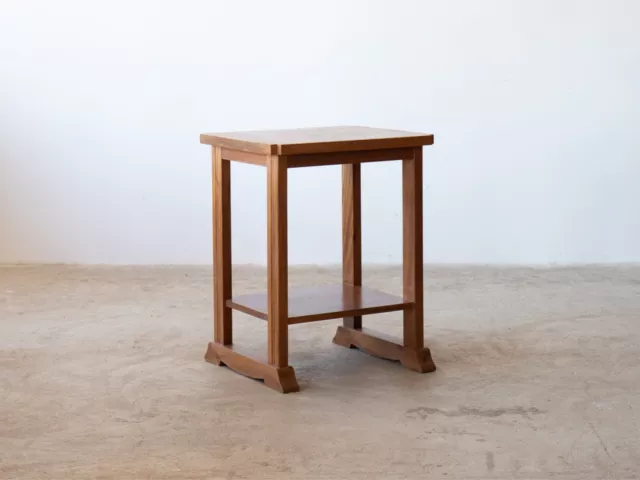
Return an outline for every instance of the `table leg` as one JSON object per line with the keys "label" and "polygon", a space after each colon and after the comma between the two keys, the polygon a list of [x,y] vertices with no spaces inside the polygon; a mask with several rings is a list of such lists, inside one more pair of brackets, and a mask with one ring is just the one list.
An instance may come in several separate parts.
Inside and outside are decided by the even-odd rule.
{"label": "table leg", "polygon": [[213,253],[214,275],[214,341],[224,345],[232,345],[232,309],[226,306],[226,301],[231,299],[232,293],[231,260],[231,236],[230,161],[222,159],[221,149],[214,146],[213,151]]}
{"label": "table leg", "polygon": [[[403,164],[403,298],[412,305],[403,311],[403,342],[400,344],[377,333],[362,329],[361,323],[356,327],[346,323],[337,329],[333,342],[338,345],[350,348],[354,347],[376,356],[401,362],[404,367],[423,373],[434,371],[435,367],[429,349],[424,347],[423,332],[423,274],[422,199],[422,147],[414,148],[411,156],[402,160]],[[344,232],[353,225],[353,221],[344,222],[352,210],[345,207],[344,198],[354,199],[351,190],[358,191],[358,224],[357,234],[358,256],[360,243],[359,230],[359,169],[357,175],[345,168],[343,172],[343,218]],[[353,270],[345,270],[345,280],[348,272],[356,271],[360,275],[360,261],[356,264],[349,258],[343,265],[358,268]],[[349,245],[349,237],[345,234],[344,245]],[[357,182],[350,178],[357,178]]]}
{"label": "table leg", "polygon": [[210,342],[204,359],[219,366],[224,365],[244,375],[264,381],[267,386],[283,393],[300,391],[294,370],[288,363],[288,273],[287,248],[287,158],[282,156],[270,156],[267,167],[268,273],[268,355],[266,363],[242,353],[231,344],[231,312],[224,302],[231,297],[231,275],[229,161],[222,161],[219,150],[214,156],[214,250],[215,278],[214,283],[215,331],[214,342]]}
{"label": "table leg", "polygon": [[[361,224],[361,164],[343,164],[342,169],[342,231],[343,235],[342,252],[343,283],[347,285],[362,286]],[[346,328],[362,329],[362,316],[357,316],[343,318],[343,323]]]}
{"label": "table leg", "polygon": [[424,293],[423,278],[423,205],[422,184],[423,180],[422,167],[422,147],[416,147],[412,158],[403,160],[402,170],[403,184],[403,297],[405,301],[413,303],[412,307],[404,311],[403,324],[403,344],[405,348],[405,353],[402,360],[403,366],[422,372],[431,371],[435,369],[429,350],[424,348],[423,317],[423,297]]}
{"label": "table leg", "polygon": [[267,167],[267,196],[268,274],[268,363],[282,371],[287,380],[287,385],[279,385],[283,391],[295,391],[299,389],[293,370],[288,363],[288,271],[287,228],[287,158],[283,156],[272,155],[269,159]]}

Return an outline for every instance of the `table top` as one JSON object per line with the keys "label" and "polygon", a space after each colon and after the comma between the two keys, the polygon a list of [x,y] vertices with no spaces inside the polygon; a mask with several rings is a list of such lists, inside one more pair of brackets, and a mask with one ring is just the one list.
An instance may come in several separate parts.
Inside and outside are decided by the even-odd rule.
{"label": "table top", "polygon": [[413,147],[433,144],[433,135],[429,134],[358,126],[338,126],[334,127],[306,128],[295,129],[235,132],[221,133],[209,133],[201,134],[200,143],[231,149],[263,154],[290,155],[398,148]]}

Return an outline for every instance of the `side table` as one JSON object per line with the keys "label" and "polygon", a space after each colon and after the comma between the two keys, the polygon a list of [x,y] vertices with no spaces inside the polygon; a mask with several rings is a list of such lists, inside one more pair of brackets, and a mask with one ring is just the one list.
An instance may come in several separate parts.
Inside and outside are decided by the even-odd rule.
{"label": "side table", "polygon": [[[201,134],[200,142],[212,146],[213,158],[214,335],[205,355],[206,360],[217,365],[225,365],[246,376],[263,380],[266,385],[283,393],[299,391],[294,370],[288,359],[288,325],[331,319],[343,318],[343,326],[338,327],[333,342],[344,347],[357,348],[376,356],[401,362],[404,367],[420,372],[431,372],[436,368],[423,338],[423,258],[422,147],[433,144],[434,135],[364,127],[328,127],[301,129]],[[320,166],[342,164],[343,284],[288,290],[287,231],[287,173],[289,168]],[[361,163],[402,160],[403,224],[403,297],[398,297],[362,286],[361,233]],[[267,167],[268,291],[262,294],[232,296],[230,178],[231,160]],[[266,360],[242,353],[232,341],[232,310],[236,310],[268,321],[268,351]],[[362,315],[393,311],[403,311],[403,342],[399,343],[384,339],[362,328]]]}

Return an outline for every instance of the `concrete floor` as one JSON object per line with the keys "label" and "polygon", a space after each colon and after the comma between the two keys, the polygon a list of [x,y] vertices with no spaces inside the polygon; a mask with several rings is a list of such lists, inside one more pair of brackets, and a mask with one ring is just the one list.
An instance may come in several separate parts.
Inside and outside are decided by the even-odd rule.
{"label": "concrete floor", "polygon": [[[231,371],[205,363],[202,358],[211,333],[211,276],[208,267],[0,267],[0,479],[223,479],[436,478],[449,479],[540,478],[581,479],[640,478],[640,267],[530,268],[427,268],[426,336],[439,371],[422,375],[402,369],[399,365],[331,344],[337,320],[291,327],[291,360],[303,391],[283,396]],[[265,349],[266,331],[264,322],[236,313],[236,342]],[[401,276],[398,268],[367,268],[365,284],[394,293],[401,291]],[[297,268],[291,271],[291,284],[315,284],[339,281],[340,269]],[[244,266],[235,270],[234,287],[238,293],[264,288],[264,271]],[[366,325],[397,336],[401,331],[399,313],[365,317]]]}

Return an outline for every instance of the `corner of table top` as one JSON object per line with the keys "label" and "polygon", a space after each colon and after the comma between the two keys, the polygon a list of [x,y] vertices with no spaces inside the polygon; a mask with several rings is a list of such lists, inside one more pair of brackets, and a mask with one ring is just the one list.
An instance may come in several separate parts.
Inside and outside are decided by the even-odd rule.
{"label": "corner of table top", "polygon": [[200,136],[200,143],[214,147],[227,148],[233,150],[238,150],[253,153],[267,155],[280,155],[281,145],[254,141],[247,141],[220,136],[214,133],[202,133]]}

